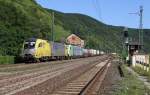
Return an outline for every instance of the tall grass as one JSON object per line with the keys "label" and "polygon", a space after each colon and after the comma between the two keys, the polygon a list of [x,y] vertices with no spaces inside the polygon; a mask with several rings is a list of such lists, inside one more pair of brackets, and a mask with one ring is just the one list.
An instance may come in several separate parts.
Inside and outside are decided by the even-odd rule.
{"label": "tall grass", "polygon": [[124,73],[125,77],[120,81],[119,80],[119,84],[120,88],[116,89],[114,94],[111,95],[150,95],[150,91],[143,83],[143,82],[137,79],[137,76],[136,76],[126,69],[127,68],[123,65],[122,69]]}
{"label": "tall grass", "polygon": [[14,58],[16,57],[12,56],[0,56],[0,64],[13,64],[14,62]]}
{"label": "tall grass", "polygon": [[150,80],[150,71],[148,72],[143,69],[139,67],[135,67],[132,69],[142,76],[146,76],[148,80],[149,82]]}

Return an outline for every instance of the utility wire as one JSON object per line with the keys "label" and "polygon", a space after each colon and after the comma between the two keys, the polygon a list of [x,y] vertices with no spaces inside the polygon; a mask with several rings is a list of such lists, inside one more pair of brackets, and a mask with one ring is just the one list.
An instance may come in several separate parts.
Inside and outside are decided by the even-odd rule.
{"label": "utility wire", "polygon": [[[100,0],[93,0],[93,2],[94,8],[98,15],[99,20],[103,23],[104,23],[102,15],[102,9],[101,11],[102,7],[101,9],[101,4]],[[104,45],[106,46],[109,47],[105,41],[106,41],[106,38],[104,38],[103,46]],[[105,32],[108,32],[109,30],[107,25],[105,25]]]}
{"label": "utility wire", "polygon": [[102,20],[102,15],[101,6],[99,0],[93,0],[93,2],[94,8],[98,16],[99,20],[103,21]]}

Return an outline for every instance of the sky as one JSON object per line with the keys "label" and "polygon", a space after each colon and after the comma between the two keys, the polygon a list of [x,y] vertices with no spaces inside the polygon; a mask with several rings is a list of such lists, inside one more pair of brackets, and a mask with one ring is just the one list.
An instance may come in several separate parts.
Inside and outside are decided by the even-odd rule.
{"label": "sky", "polygon": [[87,15],[92,17],[107,24],[111,25],[120,26],[124,26],[132,28],[138,28],[139,26],[139,15],[135,14],[128,14],[131,13],[135,13],[139,11],[139,7],[141,4],[144,8],[143,17],[143,27],[146,28],[150,29],[150,0],[36,0],[40,5],[46,8],[53,9],[61,12],[68,13],[79,13]]}

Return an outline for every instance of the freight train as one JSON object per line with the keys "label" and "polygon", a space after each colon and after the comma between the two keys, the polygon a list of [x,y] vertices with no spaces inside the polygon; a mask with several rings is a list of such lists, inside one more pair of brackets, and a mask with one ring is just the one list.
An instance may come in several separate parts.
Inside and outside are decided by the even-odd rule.
{"label": "freight train", "polygon": [[23,45],[22,54],[22,56],[25,62],[34,61],[34,62],[45,61],[53,60],[66,59],[79,58],[84,57],[95,56],[100,54],[100,51],[98,50],[90,49],[86,49],[78,46],[70,45],[62,44],[64,43],[53,42],[41,39],[31,38],[27,40],[26,40]]}

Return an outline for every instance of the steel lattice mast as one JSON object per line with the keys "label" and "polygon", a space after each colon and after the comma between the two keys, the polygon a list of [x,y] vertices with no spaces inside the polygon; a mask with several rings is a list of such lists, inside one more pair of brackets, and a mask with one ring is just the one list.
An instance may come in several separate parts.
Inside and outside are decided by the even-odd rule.
{"label": "steel lattice mast", "polygon": [[[140,11],[135,13],[128,13],[130,14],[134,14],[139,15],[140,18],[139,23],[139,36],[138,39],[139,37],[138,41],[139,45],[138,50],[141,51],[139,50],[143,51],[143,44],[144,46],[143,41],[143,6],[140,6]],[[141,48],[140,49],[140,47],[141,47]]]}
{"label": "steel lattice mast", "polygon": [[140,13],[139,14],[140,18],[139,31],[139,42],[141,46],[141,50],[143,50],[143,44],[144,46],[143,41],[143,6],[140,6]]}

